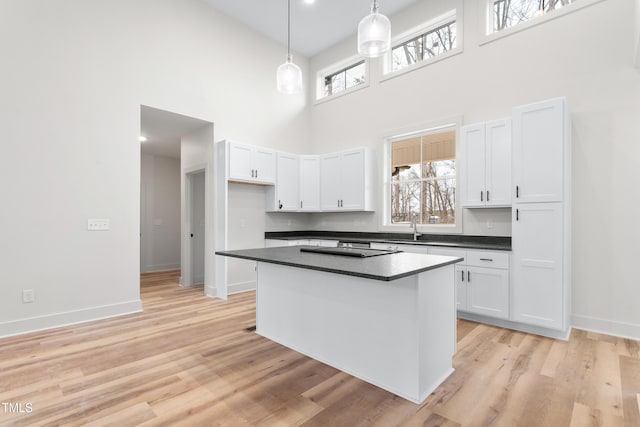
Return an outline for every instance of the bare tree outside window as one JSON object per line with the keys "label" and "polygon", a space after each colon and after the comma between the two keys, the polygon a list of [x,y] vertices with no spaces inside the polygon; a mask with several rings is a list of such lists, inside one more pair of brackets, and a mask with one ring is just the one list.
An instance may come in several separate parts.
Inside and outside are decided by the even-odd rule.
{"label": "bare tree outside window", "polygon": [[415,214],[421,224],[455,224],[456,170],[455,145],[456,135],[454,130],[449,129],[436,133],[426,133],[422,135],[392,142],[391,193],[391,224],[408,223]]}
{"label": "bare tree outside window", "polygon": [[494,32],[508,28],[536,17],[574,3],[577,0],[497,0],[493,2],[493,28]]}
{"label": "bare tree outside window", "polygon": [[364,61],[360,61],[360,62],[340,70],[324,77],[324,96],[327,96],[341,92],[352,87],[356,86],[365,82],[365,78],[366,66]]}
{"label": "bare tree outside window", "polygon": [[428,31],[414,38],[392,48],[392,72],[451,50],[456,47],[456,22],[455,20],[434,29]]}

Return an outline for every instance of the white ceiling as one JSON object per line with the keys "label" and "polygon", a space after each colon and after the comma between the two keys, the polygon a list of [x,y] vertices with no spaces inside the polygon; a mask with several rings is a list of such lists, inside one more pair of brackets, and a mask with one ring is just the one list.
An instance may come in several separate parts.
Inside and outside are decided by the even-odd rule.
{"label": "white ceiling", "polygon": [[[311,6],[303,0],[291,0],[291,46],[293,50],[306,56],[310,57],[356,33],[359,21],[370,12],[371,0],[316,0]],[[220,11],[241,21],[253,29],[286,46],[287,40],[287,0],[204,0]],[[417,2],[417,0],[378,0],[379,12],[388,16]]]}
{"label": "white ceiling", "polygon": [[141,106],[141,136],[147,137],[147,141],[141,143],[141,149],[142,153],[175,158],[180,158],[180,143],[181,137],[190,133],[202,127],[210,124],[209,122],[145,106]]}

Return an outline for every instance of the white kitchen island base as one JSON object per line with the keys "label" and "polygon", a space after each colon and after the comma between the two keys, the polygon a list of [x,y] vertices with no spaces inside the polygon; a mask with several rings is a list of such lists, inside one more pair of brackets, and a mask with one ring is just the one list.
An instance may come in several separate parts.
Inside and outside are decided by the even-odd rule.
{"label": "white kitchen island base", "polygon": [[415,403],[420,403],[453,372],[452,363],[456,342],[455,280],[453,264],[444,266],[394,280],[384,281],[263,262],[258,262],[257,309],[257,333],[267,338],[366,381]]}

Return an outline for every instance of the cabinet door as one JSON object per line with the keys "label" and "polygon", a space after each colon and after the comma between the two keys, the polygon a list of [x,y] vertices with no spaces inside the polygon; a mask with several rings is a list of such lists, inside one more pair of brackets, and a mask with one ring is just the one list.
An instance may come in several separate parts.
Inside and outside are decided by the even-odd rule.
{"label": "cabinet door", "polygon": [[543,203],[539,204],[522,204],[514,206],[512,224],[513,259],[512,282],[512,320],[557,329],[564,329],[563,245],[563,212],[561,203]]}
{"label": "cabinet door", "polygon": [[229,142],[229,179],[233,180],[250,181],[254,181],[254,176],[252,160],[252,148],[251,146]]}
{"label": "cabinet door", "polygon": [[299,209],[302,211],[320,211],[320,158],[316,156],[301,156],[300,161],[300,204]]}
{"label": "cabinet door", "polygon": [[321,201],[321,209],[329,211],[333,210],[334,211],[342,209],[339,206],[341,178],[340,174],[341,168],[341,155],[338,153],[321,156],[320,170],[321,188],[320,187]]}
{"label": "cabinet door", "polygon": [[464,126],[461,131],[461,177],[462,181],[460,187],[462,191],[462,205],[466,207],[476,207],[483,206],[486,200],[485,191],[485,125],[483,124]]}
{"label": "cabinet door", "polygon": [[511,204],[511,119],[505,119],[486,123],[485,128],[486,167],[485,184],[486,188],[485,199],[487,206],[507,206]]}
{"label": "cabinet door", "polygon": [[341,208],[345,210],[364,210],[365,183],[364,156],[364,150],[355,150],[342,153],[341,170],[341,198]]}
{"label": "cabinet door", "polygon": [[467,266],[467,310],[474,313],[504,319],[508,319],[509,315],[509,270]]}
{"label": "cabinet door", "polygon": [[563,179],[565,123],[564,114],[564,98],[558,98],[547,101],[513,108],[513,168],[514,202],[519,203],[552,202],[563,200]]}
{"label": "cabinet door", "polygon": [[295,211],[298,209],[299,187],[299,167],[298,156],[291,154],[277,153],[277,170],[276,193],[276,210],[285,211]]}
{"label": "cabinet door", "polygon": [[462,311],[467,311],[468,304],[467,299],[467,286],[466,271],[465,267],[460,265],[456,265],[455,269],[456,279],[456,306],[457,310]]}
{"label": "cabinet door", "polygon": [[275,184],[276,180],[276,156],[273,151],[257,147],[254,147],[253,162],[255,173],[254,180],[261,183]]}

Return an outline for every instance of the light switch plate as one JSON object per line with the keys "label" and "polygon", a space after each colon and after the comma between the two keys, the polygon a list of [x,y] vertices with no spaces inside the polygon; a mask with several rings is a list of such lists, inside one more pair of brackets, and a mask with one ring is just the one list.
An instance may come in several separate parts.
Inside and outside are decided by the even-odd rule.
{"label": "light switch plate", "polygon": [[92,231],[105,231],[110,230],[110,220],[108,219],[88,219],[87,228],[87,230]]}
{"label": "light switch plate", "polygon": [[35,294],[33,289],[27,289],[23,290],[23,303],[27,303],[34,302],[35,298]]}

